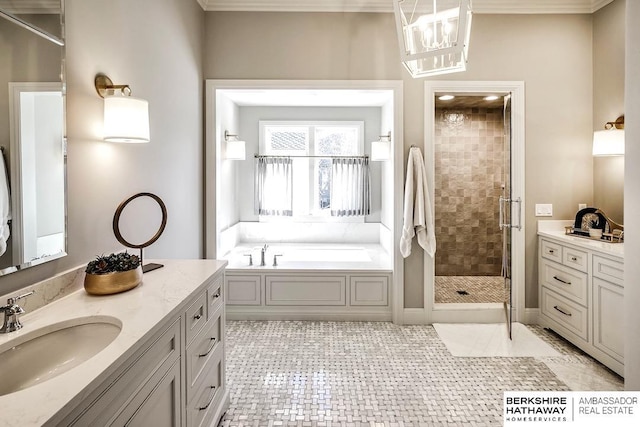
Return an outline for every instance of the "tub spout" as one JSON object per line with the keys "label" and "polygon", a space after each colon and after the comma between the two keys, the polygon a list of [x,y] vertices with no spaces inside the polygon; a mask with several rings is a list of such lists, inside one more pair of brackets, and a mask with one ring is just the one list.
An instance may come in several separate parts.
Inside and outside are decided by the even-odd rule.
{"label": "tub spout", "polygon": [[261,249],[261,259],[260,266],[266,266],[265,257],[266,252],[268,248],[268,246],[266,243]]}

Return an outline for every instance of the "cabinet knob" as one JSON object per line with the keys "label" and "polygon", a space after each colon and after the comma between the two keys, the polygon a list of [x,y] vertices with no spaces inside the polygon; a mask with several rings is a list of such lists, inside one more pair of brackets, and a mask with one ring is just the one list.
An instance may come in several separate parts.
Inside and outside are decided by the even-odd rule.
{"label": "cabinet knob", "polygon": [[196,320],[198,320],[202,318],[202,315],[201,314],[197,314],[192,317]]}

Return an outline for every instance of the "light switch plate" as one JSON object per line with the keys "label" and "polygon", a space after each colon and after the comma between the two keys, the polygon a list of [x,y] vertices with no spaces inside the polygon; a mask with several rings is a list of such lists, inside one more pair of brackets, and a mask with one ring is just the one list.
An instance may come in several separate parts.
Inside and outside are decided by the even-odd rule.
{"label": "light switch plate", "polygon": [[535,207],[535,216],[538,217],[545,217],[552,216],[553,214],[553,209],[552,204],[536,204]]}
{"label": "light switch plate", "polygon": [[583,203],[580,203],[578,206],[578,210],[581,210],[587,208],[587,204]]}

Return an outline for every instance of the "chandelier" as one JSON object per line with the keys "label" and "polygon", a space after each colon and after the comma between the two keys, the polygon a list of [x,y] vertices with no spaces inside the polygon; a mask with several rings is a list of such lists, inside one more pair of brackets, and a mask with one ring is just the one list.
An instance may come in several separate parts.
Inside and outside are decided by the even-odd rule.
{"label": "chandelier", "polygon": [[416,78],[456,72],[465,71],[468,57],[468,51],[471,22],[471,0],[428,0],[424,1],[416,0],[393,0],[394,12],[402,62],[412,76]]}

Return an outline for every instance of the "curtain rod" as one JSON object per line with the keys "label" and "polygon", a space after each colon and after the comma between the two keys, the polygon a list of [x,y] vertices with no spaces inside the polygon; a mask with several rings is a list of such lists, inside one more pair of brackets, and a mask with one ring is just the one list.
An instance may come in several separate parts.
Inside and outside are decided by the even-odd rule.
{"label": "curtain rod", "polygon": [[340,158],[353,159],[362,159],[369,158],[369,155],[359,156],[347,156],[325,155],[263,155],[255,154],[254,157],[257,158],[273,158],[277,157],[292,158],[327,158],[336,159]]}

